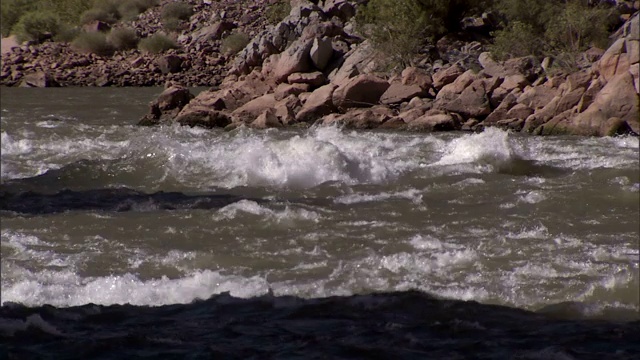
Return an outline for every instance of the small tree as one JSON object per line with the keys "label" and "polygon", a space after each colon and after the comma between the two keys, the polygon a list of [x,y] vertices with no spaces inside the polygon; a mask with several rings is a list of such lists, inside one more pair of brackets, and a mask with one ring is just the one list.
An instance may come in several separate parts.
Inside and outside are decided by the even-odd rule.
{"label": "small tree", "polygon": [[119,50],[123,50],[134,49],[138,46],[139,38],[134,29],[128,28],[118,28],[112,30],[107,37],[108,43],[112,45],[115,49]]}
{"label": "small tree", "polygon": [[149,37],[141,39],[138,46],[140,50],[147,52],[156,54],[161,53],[170,49],[178,48],[178,46],[174,40],[170,38],[163,34],[157,33]]}
{"label": "small tree", "polygon": [[107,38],[105,34],[101,32],[84,32],[77,36],[72,43],[72,46],[76,49],[80,51],[89,52],[97,54],[103,56],[109,56],[113,54],[114,49],[112,45],[107,42]]}
{"label": "small tree", "polygon": [[19,41],[30,41],[41,42],[56,35],[60,28],[60,20],[56,15],[40,11],[33,11],[27,13],[20,17],[20,20],[14,25],[13,29]]}

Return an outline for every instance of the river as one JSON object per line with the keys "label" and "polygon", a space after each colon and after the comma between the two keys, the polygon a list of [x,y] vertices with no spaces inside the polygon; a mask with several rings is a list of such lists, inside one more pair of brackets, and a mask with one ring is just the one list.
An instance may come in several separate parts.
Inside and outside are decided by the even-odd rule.
{"label": "river", "polygon": [[640,171],[638,138],[532,137],[491,128],[482,133],[418,133],[346,130],[333,127],[281,130],[238,129],[228,132],[176,126],[140,127],[135,125],[162,88],[79,88],[39,89],[1,88],[1,237],[2,267],[0,325],[3,354],[17,358],[359,358],[415,358],[630,359],[640,353],[639,237],[640,233]]}

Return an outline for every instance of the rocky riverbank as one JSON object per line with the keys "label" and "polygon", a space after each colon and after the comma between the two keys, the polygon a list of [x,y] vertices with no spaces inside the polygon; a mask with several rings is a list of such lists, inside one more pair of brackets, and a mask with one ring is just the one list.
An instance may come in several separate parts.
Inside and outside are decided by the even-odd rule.
{"label": "rocky riverbank", "polygon": [[[607,50],[593,48],[583,54],[579,68],[571,73],[552,71],[549,60],[526,57],[497,62],[485,51],[492,25],[490,16],[466,19],[463,33],[444,36],[431,48],[425,50],[414,66],[397,73],[380,71],[380,63],[369,41],[356,35],[352,20],[359,2],[342,0],[314,1],[294,0],[289,17],[270,27],[262,11],[268,1],[251,1],[240,6],[231,0],[192,2],[198,9],[178,39],[182,47],[160,55],[143,54],[133,50],[108,59],[74,52],[68,45],[51,43],[37,47],[17,48],[3,58],[1,78],[4,85],[64,85],[133,86],[166,85],[166,90],[151,104],[149,113],[139,123],[146,125],[174,122],[194,126],[235,128],[243,125],[257,128],[337,124],[354,129],[386,128],[417,131],[480,130],[488,125],[540,135],[569,134],[598,136],[640,133],[639,106],[639,42],[638,9],[632,8],[624,25],[613,35],[612,44]],[[239,28],[253,38],[234,58],[220,53],[220,39],[231,28]],[[157,18],[152,8],[132,24],[140,31],[153,31]],[[213,86],[194,98],[186,86]]]}

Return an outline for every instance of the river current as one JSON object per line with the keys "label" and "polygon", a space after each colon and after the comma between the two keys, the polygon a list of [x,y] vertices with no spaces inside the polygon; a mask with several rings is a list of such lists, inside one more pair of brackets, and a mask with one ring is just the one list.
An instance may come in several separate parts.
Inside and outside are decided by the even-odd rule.
{"label": "river current", "polygon": [[176,126],[140,127],[134,125],[162,89],[109,89],[87,88],[31,89],[5,88],[1,89],[1,258],[0,357],[20,359],[131,358],[282,358],[404,358],[631,359],[640,354],[639,238],[640,234],[640,174],[638,138],[532,137],[491,128],[479,133],[418,133],[345,130],[336,127],[266,130],[238,129],[228,132]]}

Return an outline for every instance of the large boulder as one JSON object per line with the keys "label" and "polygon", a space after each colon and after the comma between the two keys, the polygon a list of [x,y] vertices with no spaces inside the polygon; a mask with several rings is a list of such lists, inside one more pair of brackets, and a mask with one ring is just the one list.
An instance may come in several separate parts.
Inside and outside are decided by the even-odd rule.
{"label": "large boulder", "polygon": [[296,121],[308,122],[312,121],[331,113],[337,110],[333,103],[333,94],[337,86],[333,84],[329,84],[321,87],[312,92],[301,109],[296,115]]}
{"label": "large boulder", "polygon": [[[639,97],[634,88],[632,75],[627,72],[617,75],[612,78],[597,95],[590,106],[583,112],[565,121],[560,122],[552,129],[547,130],[548,133],[568,133],[578,135],[594,136],[595,135],[602,136],[617,132],[620,128],[627,128],[636,133],[640,133],[640,124]],[[549,127],[545,124],[545,128]]]}
{"label": "large boulder", "polygon": [[59,87],[60,85],[57,81],[53,75],[48,72],[41,71],[37,71],[37,72],[29,74],[24,76],[19,86],[22,87],[38,87],[42,88],[47,87]]}
{"label": "large boulder", "polygon": [[243,123],[248,124],[252,123],[264,110],[269,109],[273,109],[277,102],[275,98],[274,94],[267,94],[250,101],[233,111],[231,114],[235,122],[239,122]]}
{"label": "large boulder", "polygon": [[419,86],[417,85],[404,85],[400,83],[392,83],[389,87],[382,95],[380,99],[381,103],[386,105],[397,104],[410,100],[415,97],[423,97],[428,93]]}
{"label": "large boulder", "polygon": [[533,109],[537,109],[542,108],[550,102],[554,97],[558,95],[558,90],[551,87],[545,86],[537,86],[531,87],[525,89],[522,94],[518,97],[517,102],[522,103]]}
{"label": "large boulder", "polygon": [[466,118],[472,118],[485,117],[491,113],[491,108],[488,94],[491,92],[486,88],[487,82],[483,79],[477,79],[464,89],[458,97],[452,101],[448,101],[442,102],[439,106],[440,108],[463,115]]}
{"label": "large boulder", "polygon": [[162,111],[177,109],[181,109],[189,103],[195,96],[191,93],[188,88],[178,84],[171,84],[160,94],[156,100],[159,109]]}
{"label": "large boulder", "polygon": [[373,75],[359,75],[342,83],[338,87],[333,93],[333,104],[339,108],[344,109],[352,107],[369,107],[378,104],[381,97],[390,85],[387,81]]}
{"label": "large boulder", "polygon": [[310,49],[310,56],[311,60],[315,67],[323,71],[327,66],[333,54],[332,42],[330,38],[315,38]]}
{"label": "large boulder", "polygon": [[459,129],[460,125],[456,118],[450,114],[434,110],[430,110],[422,116],[408,123],[407,127],[409,130],[416,131],[432,132],[437,131],[450,131]]}
{"label": "large boulder", "polygon": [[339,62],[329,67],[326,71],[330,71],[328,77],[330,81],[337,84],[360,74],[366,74],[375,69],[374,50],[371,44],[367,39],[355,48],[346,53],[342,59],[342,63]]}
{"label": "large boulder", "polygon": [[206,128],[225,127],[231,123],[231,117],[227,114],[221,111],[203,108],[199,108],[179,114],[175,120],[178,124],[194,127],[202,127]]}
{"label": "large boulder", "polygon": [[290,75],[297,72],[308,72],[312,67],[311,60],[309,54],[313,41],[311,40],[299,40],[290,45],[281,55],[274,69],[274,75],[277,82],[284,82],[288,77]]}
{"label": "large boulder", "polygon": [[433,88],[440,89],[447,85],[451,83],[458,78],[458,76],[462,75],[465,71],[463,68],[456,64],[449,67],[441,69],[435,73],[432,77],[433,81]]}
{"label": "large boulder", "polygon": [[425,71],[419,68],[413,67],[407,67],[402,71],[401,76],[401,84],[409,86],[416,85],[425,91],[430,89],[433,83],[432,77]]}

